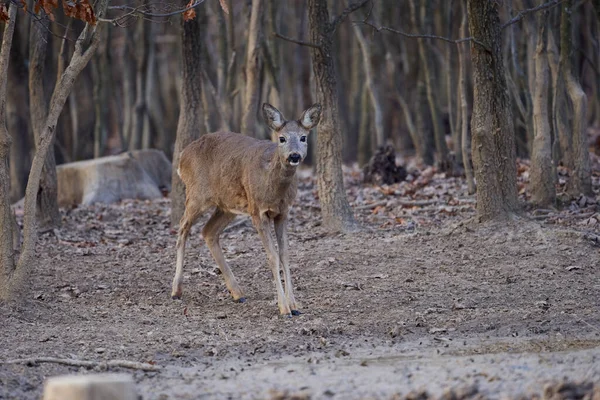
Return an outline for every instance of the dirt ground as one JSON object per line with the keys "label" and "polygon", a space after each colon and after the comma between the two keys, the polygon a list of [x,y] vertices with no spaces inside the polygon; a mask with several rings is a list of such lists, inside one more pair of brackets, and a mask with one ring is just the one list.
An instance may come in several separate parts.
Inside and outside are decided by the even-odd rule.
{"label": "dirt ground", "polygon": [[[233,302],[199,233],[202,221],[195,227],[187,248],[183,300],[170,300],[170,286],[174,270],[176,234],[169,226],[169,200],[149,202],[130,201],[110,206],[100,205],[63,211],[63,227],[41,235],[31,286],[21,304],[0,306],[0,399],[40,399],[44,379],[57,374],[100,372],[105,368],[78,368],[51,363],[9,364],[1,361],[33,357],[52,357],[94,361],[125,360],[150,363],[162,368],[157,372],[112,368],[108,370],[132,374],[144,399],[299,399],[428,398],[421,390],[436,398],[509,398],[552,394],[551,382],[600,382],[600,256],[597,237],[598,198],[578,202],[584,217],[572,218],[573,206],[561,211],[528,212],[507,225],[458,225],[473,216],[474,201],[460,182],[444,192],[433,175],[428,183],[439,192],[411,198],[415,206],[399,205],[392,200],[410,192],[406,184],[364,191],[350,187],[349,194],[363,229],[355,234],[327,234],[320,226],[313,184],[304,178],[290,228],[292,275],[303,315],[286,319],[278,316],[272,279],[258,236],[248,222],[241,222],[224,233],[222,247],[249,301],[241,305]],[[576,398],[577,388],[565,389],[556,398]]]}

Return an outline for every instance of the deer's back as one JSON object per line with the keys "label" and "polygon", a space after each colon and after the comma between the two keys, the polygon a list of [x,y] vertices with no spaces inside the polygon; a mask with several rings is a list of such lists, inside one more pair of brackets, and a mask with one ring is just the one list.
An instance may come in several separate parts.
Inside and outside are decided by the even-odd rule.
{"label": "deer's back", "polygon": [[264,140],[259,140],[240,134],[229,132],[217,132],[205,135],[193,142],[185,148],[181,155],[179,166],[179,173],[185,185],[188,198],[193,197],[196,201],[217,206],[229,211],[239,213],[246,213],[257,196],[252,191],[259,192],[265,188],[257,188],[257,175],[266,170],[277,148],[277,144]]}

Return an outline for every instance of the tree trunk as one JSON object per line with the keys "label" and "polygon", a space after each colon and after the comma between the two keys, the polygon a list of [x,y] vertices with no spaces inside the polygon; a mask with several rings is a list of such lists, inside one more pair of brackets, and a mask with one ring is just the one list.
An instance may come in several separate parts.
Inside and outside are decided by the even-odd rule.
{"label": "tree trunk", "polygon": [[[143,149],[148,149],[152,147],[152,133],[153,133],[151,120],[153,119],[153,110],[155,110],[156,100],[158,99],[157,90],[157,80],[155,76],[156,66],[156,58],[155,37],[156,25],[151,23],[146,29],[147,51],[145,70],[144,95],[146,96],[144,101],[145,105],[144,109],[145,113],[143,120],[142,135],[142,139],[141,144]],[[161,125],[160,123],[156,125]]]}
{"label": "tree trunk", "polygon": [[[458,44],[459,54],[459,82],[460,102],[461,142],[462,159],[466,177],[468,189],[468,194],[474,194],[476,191],[472,164],[471,143],[471,139],[469,135],[469,113],[467,93],[467,81],[468,77],[467,70],[467,43]],[[465,15],[461,24],[460,32],[462,37],[466,37],[468,33],[467,26],[467,17]]]}
{"label": "tree trunk", "polygon": [[505,219],[518,210],[516,175],[517,177],[513,119],[512,112],[506,84],[505,71],[502,55],[500,22],[498,12],[499,3],[486,0],[467,0],[470,34],[475,39],[471,43],[471,53],[473,68],[474,85],[473,112],[471,121],[473,161],[477,187],[477,216],[479,221],[496,219],[500,220]]}
{"label": "tree trunk", "polygon": [[376,146],[380,147],[385,145],[385,132],[383,116],[383,101],[380,88],[373,67],[373,58],[371,52],[371,47],[358,25],[354,25],[354,32],[361,48],[365,75],[366,83],[370,96],[374,112],[374,124],[375,130]]}
{"label": "tree trunk", "polygon": [[549,90],[550,79],[547,52],[547,12],[538,14],[537,22],[538,28],[535,58],[535,79],[533,97],[534,136],[532,145],[531,166],[530,174],[531,200],[534,204],[544,207],[554,205],[556,195],[555,190],[555,170],[552,157],[552,147],[551,128],[548,110]]}
{"label": "tree trunk", "polygon": [[[147,114],[146,95],[147,69],[150,43],[149,38],[150,22],[141,17],[137,22],[135,33],[135,39],[134,48],[136,71],[136,94],[135,107],[133,116],[131,136],[129,143],[129,150],[142,149],[142,144],[145,124],[148,117]],[[138,0],[140,4],[144,4],[142,0]]]}
{"label": "tree trunk", "polygon": [[[180,110],[173,159],[173,168],[171,198],[171,222],[172,226],[178,225],[185,209],[185,187],[177,173],[181,153],[187,145],[204,133],[204,112],[202,102],[202,59],[201,61],[203,28],[199,22],[200,19],[198,15],[194,20],[182,21],[181,37],[182,41],[182,80]],[[200,6],[196,13],[205,12]],[[183,0],[183,6],[188,3]]]}
{"label": "tree trunk", "polygon": [[98,50],[94,56],[91,64],[93,81],[93,95],[95,115],[94,134],[94,159],[103,156],[108,134],[108,101],[109,97],[107,93],[108,89],[110,69],[108,56],[110,46],[109,43],[110,39],[109,28],[103,32],[103,38],[101,38],[101,43]]}
{"label": "tree trunk", "polygon": [[[281,67],[280,40],[269,39],[265,41],[264,45],[266,70],[271,87],[270,94],[268,98],[271,104],[277,104],[281,110],[287,110],[291,111],[288,104],[283,104],[284,102],[281,98],[282,85],[281,84]],[[274,33],[277,32],[277,23],[280,10],[279,3],[271,1],[267,2],[266,23],[269,38],[273,38]],[[285,116],[287,111],[283,111]]]}
{"label": "tree trunk", "polygon": [[569,142],[568,123],[566,116],[566,108],[563,84],[562,79],[559,79],[561,74],[561,70],[559,58],[559,54],[552,31],[549,31],[547,42],[547,57],[550,67],[552,87],[552,112],[553,118],[551,119],[553,130],[553,154],[554,164],[558,165],[561,161],[565,167],[570,168],[571,162],[571,150]]}
{"label": "tree trunk", "polygon": [[9,287],[15,266],[14,257],[13,240],[14,230],[12,210],[10,206],[9,187],[10,182],[9,171],[8,158],[10,154],[11,138],[7,129],[6,118],[6,109],[8,69],[17,13],[17,7],[16,3],[10,3],[8,14],[8,20],[4,25],[4,30],[0,53],[0,300],[7,300],[10,291]]}
{"label": "tree trunk", "polygon": [[136,68],[135,66],[133,29],[129,28],[124,33],[123,60],[123,124],[121,136],[122,142],[122,149],[127,150],[132,139],[135,110],[135,94],[136,90],[135,85],[136,80],[135,75]]}
{"label": "tree trunk", "polygon": [[[439,107],[437,103],[437,98],[433,88],[436,86],[432,63],[433,57],[431,46],[425,39],[418,39],[418,43],[419,53],[425,81],[425,85],[427,98],[431,120],[433,127],[435,144],[437,155],[437,160],[438,168],[442,171],[451,171],[453,166],[449,154],[447,145],[445,139],[445,133],[439,115]],[[431,9],[430,2],[426,0],[421,0],[419,9],[420,11],[420,26],[431,26],[430,21]],[[416,26],[417,16],[417,0],[411,0],[410,5],[413,22]]]}
{"label": "tree trunk", "polygon": [[[23,197],[30,163],[29,151],[31,146],[30,137],[28,90],[28,76],[26,48],[22,46],[14,45],[10,53],[10,60],[8,68],[8,80],[6,106],[6,124],[12,139],[10,154],[10,202],[15,202]],[[23,33],[16,29],[14,35],[14,42],[18,44],[27,41],[20,37]],[[27,16],[17,14],[17,18],[22,20]]]}
{"label": "tree trunk", "polygon": [[[20,256],[15,266],[12,244],[10,205],[5,196],[9,191],[5,190],[7,183],[6,158],[10,141],[8,134],[5,128],[5,102],[6,95],[5,80],[1,77],[6,77],[6,63],[11,44],[14,25],[10,22],[6,24],[4,39],[0,53],[0,188],[0,225],[2,229],[0,235],[0,285],[0,299],[7,300],[16,297],[26,281],[35,257],[35,248],[37,240],[36,207],[37,197],[45,161],[54,141],[55,130],[59,116],[73,87],[75,80],[90,60],[99,43],[99,34],[103,28],[103,23],[93,27],[88,24],[76,41],[74,53],[69,64],[54,89],[45,123],[42,123],[37,149],[32,163],[25,195],[24,210],[24,238]],[[98,18],[103,17],[109,0],[101,0],[97,3],[96,14]],[[14,21],[16,7],[13,2],[10,7],[9,15],[10,21]],[[83,49],[84,43],[90,43],[88,49]]]}
{"label": "tree trunk", "polygon": [[361,108],[357,114],[361,115],[359,129],[358,157],[358,164],[361,168],[368,163],[372,154],[372,136],[370,131],[369,104],[369,91],[366,83],[363,86],[362,94],[359,96],[361,100]]}
{"label": "tree trunk", "polygon": [[318,128],[317,143],[317,167],[319,196],[324,226],[331,230],[340,230],[345,231],[355,229],[356,224],[344,190],[342,167],[342,139],[338,111],[337,77],[333,59],[333,36],[335,25],[330,22],[326,0],[308,0],[310,41],[316,44],[321,48],[311,48],[312,63],[317,87],[317,101],[323,106],[323,114]]}
{"label": "tree trunk", "polygon": [[563,76],[570,101],[573,107],[573,117],[571,123],[571,127],[572,137],[571,141],[573,150],[572,157],[572,168],[569,181],[568,190],[569,194],[574,197],[583,194],[587,196],[593,196],[591,181],[591,171],[587,138],[587,97],[575,75],[573,65],[571,58],[572,46],[571,19],[573,8],[573,0],[567,0],[562,7],[561,22],[561,56]]}
{"label": "tree trunk", "polygon": [[416,87],[416,99],[415,103],[416,125],[416,129],[421,137],[421,159],[425,165],[434,165],[434,152],[435,148],[434,139],[434,135],[431,129],[431,125],[429,115],[429,109],[427,101],[426,86],[424,79],[423,69],[419,69],[417,76],[418,81]]}
{"label": "tree trunk", "polygon": [[241,126],[241,133],[261,138],[265,136],[256,131],[261,87],[260,82],[260,78],[262,71],[262,62],[261,49],[262,33],[263,15],[264,9],[263,0],[252,0],[252,8],[250,22],[248,30],[248,39],[245,72],[246,80],[245,93]]}
{"label": "tree trunk", "polygon": [[[48,19],[42,18],[32,25],[30,33],[29,82],[30,108],[31,119],[36,145],[36,151],[40,152],[38,148],[45,122],[47,117],[48,103],[44,88],[44,75],[48,38]],[[45,162],[41,182],[39,182],[39,191],[37,197],[37,217],[42,228],[58,227],[61,221],[57,199],[57,186],[56,167],[54,151],[54,135]]]}

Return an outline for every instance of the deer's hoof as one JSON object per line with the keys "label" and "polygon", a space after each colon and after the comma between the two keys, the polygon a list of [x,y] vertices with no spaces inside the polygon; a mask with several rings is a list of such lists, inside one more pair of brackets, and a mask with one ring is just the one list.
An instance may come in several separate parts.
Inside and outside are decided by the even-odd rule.
{"label": "deer's hoof", "polygon": [[289,314],[281,314],[282,318],[292,318],[292,314],[291,313]]}
{"label": "deer's hoof", "polygon": [[242,297],[236,300],[233,300],[237,303],[244,303],[246,302],[246,298],[244,297]]}
{"label": "deer's hoof", "polygon": [[303,313],[298,310],[291,310],[291,315],[296,316],[298,316],[302,314]]}
{"label": "deer's hoof", "polygon": [[173,294],[175,295],[171,295],[172,300],[181,300],[181,294]]}

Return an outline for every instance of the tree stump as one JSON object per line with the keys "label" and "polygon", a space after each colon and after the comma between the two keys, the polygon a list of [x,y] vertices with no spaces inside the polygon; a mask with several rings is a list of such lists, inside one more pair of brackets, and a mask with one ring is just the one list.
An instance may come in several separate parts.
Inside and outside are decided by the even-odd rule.
{"label": "tree stump", "polygon": [[364,182],[381,185],[382,184],[392,184],[400,182],[406,179],[407,173],[405,169],[401,166],[396,166],[395,155],[395,149],[390,145],[379,148],[377,152],[372,156],[368,164],[364,168]]}

